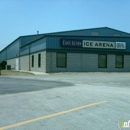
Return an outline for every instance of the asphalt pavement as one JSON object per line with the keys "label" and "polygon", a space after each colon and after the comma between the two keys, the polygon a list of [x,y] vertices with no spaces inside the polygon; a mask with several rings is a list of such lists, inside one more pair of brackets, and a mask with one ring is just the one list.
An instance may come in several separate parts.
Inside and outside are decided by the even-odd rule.
{"label": "asphalt pavement", "polygon": [[[0,76],[0,130],[4,130],[8,129],[11,130],[90,130],[119,130],[121,125],[122,119],[127,123],[130,119],[130,73],[58,73],[56,74],[51,74],[39,76],[34,75],[26,76]],[[121,128],[124,129],[130,129],[130,128]]]}

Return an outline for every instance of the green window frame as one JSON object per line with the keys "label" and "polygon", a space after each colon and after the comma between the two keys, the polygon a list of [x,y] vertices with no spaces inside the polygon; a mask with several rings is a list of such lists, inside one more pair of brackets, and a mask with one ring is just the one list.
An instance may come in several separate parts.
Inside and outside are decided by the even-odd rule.
{"label": "green window frame", "polygon": [[38,54],[38,67],[41,67],[41,54]]}
{"label": "green window frame", "polygon": [[107,68],[107,55],[105,54],[99,54],[98,57],[98,68]]}
{"label": "green window frame", "polygon": [[34,55],[32,55],[32,67],[34,67]]}
{"label": "green window frame", "polygon": [[65,53],[57,53],[56,58],[56,64],[57,68],[66,68],[67,66],[67,54]]}
{"label": "green window frame", "polygon": [[118,68],[124,68],[124,55],[115,55],[115,67]]}

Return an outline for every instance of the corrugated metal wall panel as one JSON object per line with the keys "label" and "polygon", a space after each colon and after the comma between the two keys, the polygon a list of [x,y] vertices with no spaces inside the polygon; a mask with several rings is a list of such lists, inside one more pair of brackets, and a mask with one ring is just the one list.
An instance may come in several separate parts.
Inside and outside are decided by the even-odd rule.
{"label": "corrugated metal wall panel", "polygon": [[46,38],[42,38],[44,39],[41,39],[35,42],[30,45],[30,53],[31,53],[42,50],[46,48]]}
{"label": "corrugated metal wall panel", "polygon": [[29,45],[26,46],[22,48],[20,48],[20,56],[29,54]]}
{"label": "corrugated metal wall panel", "polygon": [[[47,37],[47,49],[59,49],[63,50],[62,49],[81,50],[85,50],[98,51],[102,51],[117,52],[130,52],[130,38],[124,38],[118,37],[120,38],[110,37],[75,37],[77,36],[73,37],[59,36],[54,37],[56,36],[51,36],[53,37]],[[99,41],[103,41],[118,42],[126,42],[126,48],[127,46],[126,50],[111,49],[107,49],[91,48],[77,48],[61,47],[60,44],[60,40],[63,39],[70,39],[85,40]]]}
{"label": "corrugated metal wall panel", "polygon": [[15,57],[19,56],[19,40],[16,41],[11,45],[7,48],[7,59],[15,58]]}
{"label": "corrugated metal wall panel", "polygon": [[0,62],[4,61],[5,59],[6,61],[6,50],[3,50],[0,55],[1,55]]}
{"label": "corrugated metal wall panel", "polygon": [[40,35],[35,35],[29,36],[21,37],[21,42],[20,47],[21,47],[37,39],[38,39],[44,35],[42,34],[38,34]]}
{"label": "corrugated metal wall panel", "polygon": [[[29,49],[30,49],[30,54],[44,49],[46,48],[46,38],[43,38],[29,45],[27,45],[23,47],[20,48],[20,53],[21,57],[22,55],[26,55],[29,54]],[[29,47],[30,47],[30,48],[29,48]]]}
{"label": "corrugated metal wall panel", "polygon": [[90,29],[80,30],[68,31],[56,33],[51,33],[54,35],[73,35],[88,36],[92,36],[92,32],[98,32],[100,36],[113,36],[115,34],[119,34],[121,36],[130,36],[130,34],[116,30],[110,28],[104,27],[105,28],[100,28]]}

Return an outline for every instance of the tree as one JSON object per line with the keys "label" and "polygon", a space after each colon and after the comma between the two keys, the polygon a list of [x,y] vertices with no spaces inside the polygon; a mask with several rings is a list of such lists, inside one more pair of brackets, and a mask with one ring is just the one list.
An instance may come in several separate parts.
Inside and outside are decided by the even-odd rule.
{"label": "tree", "polygon": [[0,65],[0,76],[1,74],[2,67]]}

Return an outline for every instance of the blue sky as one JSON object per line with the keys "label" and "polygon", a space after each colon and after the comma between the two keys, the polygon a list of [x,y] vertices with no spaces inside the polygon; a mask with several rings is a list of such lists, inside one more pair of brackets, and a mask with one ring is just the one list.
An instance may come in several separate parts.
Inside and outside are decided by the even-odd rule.
{"label": "blue sky", "polygon": [[72,30],[83,29],[99,27],[103,27],[105,26],[109,27],[130,33],[130,0],[0,0],[0,50],[7,46],[9,44],[14,40],[20,36],[36,34],[37,30],[41,33],[55,32],[60,31]]}

